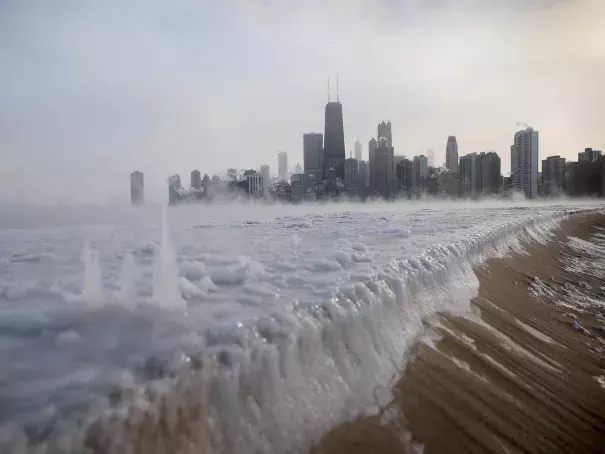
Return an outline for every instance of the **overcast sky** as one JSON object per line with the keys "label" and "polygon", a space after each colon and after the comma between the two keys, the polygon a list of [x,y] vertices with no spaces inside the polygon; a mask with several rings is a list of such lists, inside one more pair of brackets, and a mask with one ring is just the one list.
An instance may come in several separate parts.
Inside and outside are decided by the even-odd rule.
{"label": "overcast sky", "polygon": [[137,168],[145,173],[147,199],[165,199],[165,177],[178,172],[187,186],[192,168],[211,175],[230,168],[255,168],[268,163],[276,173],[278,150],[287,150],[291,167],[302,160],[302,133],[322,132],[327,78],[332,77],[332,99],[335,95],[335,75],[339,74],[347,152],[359,137],[367,160],[367,144],[382,119],[392,121],[395,153],[411,157],[433,147],[436,165],[443,163],[447,135],[457,135],[460,155],[492,149],[501,155],[504,173],[509,171],[509,145],[520,121],[540,130],[540,159],[556,153],[574,160],[584,147],[602,148],[605,141],[605,40],[604,35],[605,1],[601,0],[225,0],[160,0],[48,1],[1,0],[0,9],[0,200],[42,203],[125,202],[129,197],[129,173]]}

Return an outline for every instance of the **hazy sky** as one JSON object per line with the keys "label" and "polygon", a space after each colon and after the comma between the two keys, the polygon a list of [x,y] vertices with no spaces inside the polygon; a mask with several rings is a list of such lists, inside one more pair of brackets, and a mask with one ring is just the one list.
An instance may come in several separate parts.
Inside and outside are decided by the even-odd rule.
{"label": "hazy sky", "polygon": [[504,173],[509,169],[509,147],[518,122],[526,122],[540,131],[540,158],[556,153],[575,160],[584,147],[604,148],[605,140],[605,0],[220,0],[119,0],[89,1],[1,0],[0,9],[0,200],[17,200],[35,203],[128,201],[130,171],[138,169],[145,173],[147,199],[166,198],[165,177],[178,172],[186,185],[193,167],[211,175],[229,167],[254,168],[267,163],[276,172],[278,150],[287,150],[291,167],[302,160],[302,133],[322,132],[327,76],[332,76],[333,98],[337,71],[340,76],[340,97],[343,104],[346,150],[352,150],[356,137],[362,141],[367,160],[367,144],[380,120],[392,121],[395,152],[410,157],[433,147],[437,165],[443,162],[447,135],[457,135],[460,155],[492,149],[501,155]]}

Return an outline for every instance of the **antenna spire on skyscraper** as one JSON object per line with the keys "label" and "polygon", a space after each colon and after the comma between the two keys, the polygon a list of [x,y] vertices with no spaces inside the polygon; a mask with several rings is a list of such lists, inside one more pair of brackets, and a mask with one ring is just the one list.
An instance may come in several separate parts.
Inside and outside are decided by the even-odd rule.
{"label": "antenna spire on skyscraper", "polygon": [[330,101],[330,80],[328,76],[327,83],[327,98],[328,104]]}
{"label": "antenna spire on skyscraper", "polygon": [[339,82],[338,71],[337,73],[336,83],[337,95],[337,102],[340,102],[339,97]]}

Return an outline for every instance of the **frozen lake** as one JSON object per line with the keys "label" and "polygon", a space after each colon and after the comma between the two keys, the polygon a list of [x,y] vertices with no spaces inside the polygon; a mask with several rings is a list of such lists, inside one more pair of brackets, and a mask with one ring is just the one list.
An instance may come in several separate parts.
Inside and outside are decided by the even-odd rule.
{"label": "frozen lake", "polygon": [[[470,266],[485,257],[517,246],[519,236],[544,241],[560,219],[572,211],[595,208],[594,203],[507,203],[495,201],[478,204],[457,202],[300,205],[199,205],[168,208],[163,227],[160,207],[9,208],[0,215],[0,381],[0,425],[4,425],[4,443],[24,426],[29,439],[42,439],[58,431],[56,423],[82,413],[111,411],[106,396],[113,388],[146,387],[151,381],[168,380],[197,358],[208,357],[219,366],[220,381],[212,398],[213,415],[225,423],[223,430],[231,439],[246,426],[245,435],[232,442],[234,448],[281,452],[300,445],[337,421],[376,406],[375,387],[386,388],[405,362],[405,354],[412,340],[423,331],[420,320],[438,310],[465,310],[477,284]],[[68,425],[59,430],[76,430]]]}

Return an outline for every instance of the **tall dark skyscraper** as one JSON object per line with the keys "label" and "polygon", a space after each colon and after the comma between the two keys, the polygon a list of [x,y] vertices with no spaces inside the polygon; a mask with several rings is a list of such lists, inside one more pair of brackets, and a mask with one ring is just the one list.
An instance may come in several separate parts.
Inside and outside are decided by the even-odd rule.
{"label": "tall dark skyscraper", "polygon": [[336,176],[344,180],[344,163],[346,158],[344,140],[342,105],[339,101],[335,102],[328,102],[325,107],[325,120],[324,143],[324,174],[328,175],[328,169],[333,166]]}

